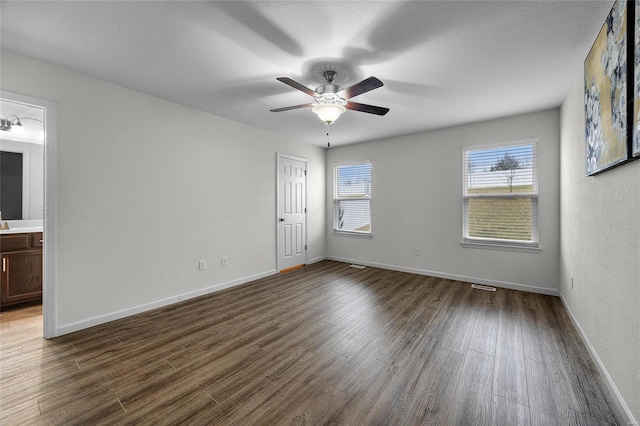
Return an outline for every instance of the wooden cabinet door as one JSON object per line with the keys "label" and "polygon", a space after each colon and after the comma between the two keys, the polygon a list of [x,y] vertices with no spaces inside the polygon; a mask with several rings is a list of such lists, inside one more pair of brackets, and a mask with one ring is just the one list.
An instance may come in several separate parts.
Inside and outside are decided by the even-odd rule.
{"label": "wooden cabinet door", "polygon": [[2,255],[2,279],[1,300],[2,304],[11,304],[23,301],[36,300],[41,297],[42,291],[42,256],[40,252],[27,252],[25,253],[8,253]]}

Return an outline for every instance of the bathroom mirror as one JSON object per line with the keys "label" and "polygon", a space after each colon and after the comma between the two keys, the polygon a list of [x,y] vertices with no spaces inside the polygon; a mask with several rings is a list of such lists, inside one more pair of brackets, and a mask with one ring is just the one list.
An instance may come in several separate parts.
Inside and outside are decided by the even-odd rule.
{"label": "bathroom mirror", "polygon": [[[4,99],[0,99],[0,116],[4,130],[0,130],[0,209],[3,221],[12,220],[43,220],[44,211],[44,109]],[[12,123],[11,129],[6,129],[8,123]]]}

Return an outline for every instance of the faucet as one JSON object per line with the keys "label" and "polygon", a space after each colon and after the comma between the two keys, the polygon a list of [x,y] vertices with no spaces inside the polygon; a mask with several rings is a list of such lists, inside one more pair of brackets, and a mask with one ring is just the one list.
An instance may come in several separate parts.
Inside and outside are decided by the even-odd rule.
{"label": "faucet", "polygon": [[3,225],[2,220],[2,215],[0,210],[0,229],[3,230],[9,230],[9,226],[8,222],[5,221]]}

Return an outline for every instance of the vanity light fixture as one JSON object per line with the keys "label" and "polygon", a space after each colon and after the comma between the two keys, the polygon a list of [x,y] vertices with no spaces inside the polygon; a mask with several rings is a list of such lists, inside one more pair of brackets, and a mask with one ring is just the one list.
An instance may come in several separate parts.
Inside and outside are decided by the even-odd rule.
{"label": "vanity light fixture", "polygon": [[[11,115],[5,119],[0,118],[0,130],[5,131],[10,131],[15,134],[24,135],[26,132],[20,121],[19,117],[15,115]],[[12,117],[16,117],[13,120]]]}

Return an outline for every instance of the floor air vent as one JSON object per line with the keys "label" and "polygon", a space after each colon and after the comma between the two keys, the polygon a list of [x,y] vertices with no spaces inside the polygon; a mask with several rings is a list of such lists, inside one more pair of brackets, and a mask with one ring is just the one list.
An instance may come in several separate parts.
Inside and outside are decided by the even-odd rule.
{"label": "floor air vent", "polygon": [[496,290],[496,288],[494,287],[476,284],[472,284],[471,286],[472,288],[482,290],[495,292]]}

